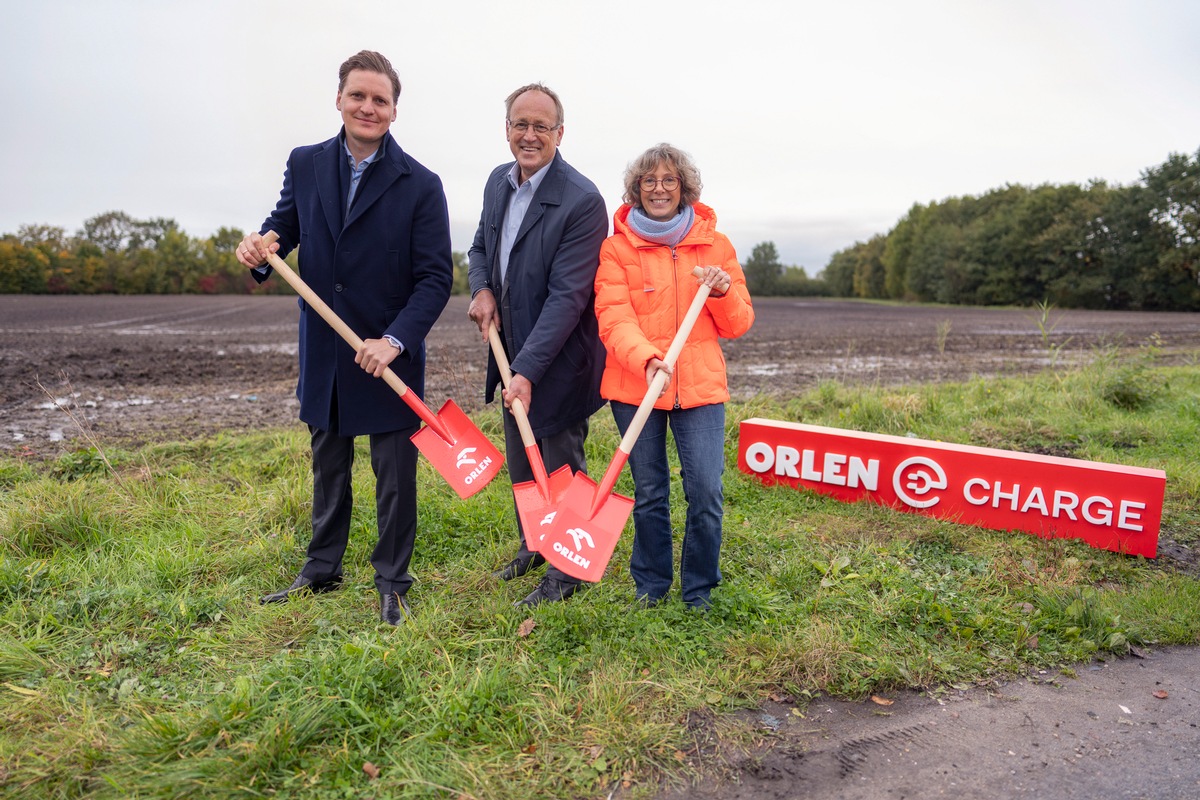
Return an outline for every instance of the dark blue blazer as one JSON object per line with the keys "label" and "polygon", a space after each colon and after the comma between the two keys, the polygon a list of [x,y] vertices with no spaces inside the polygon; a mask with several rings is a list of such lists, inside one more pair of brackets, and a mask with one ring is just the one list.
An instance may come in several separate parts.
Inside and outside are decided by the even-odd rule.
{"label": "dark blue blazer", "polygon": [[[491,289],[497,300],[502,324],[502,335],[513,372],[525,376],[534,385],[529,419],[538,438],[552,435],[589,417],[605,403],[598,393],[605,359],[594,309],[594,284],[600,248],[608,233],[608,215],[601,195],[593,183],[568,164],[557,152],[529,207],[513,245],[504,283],[499,280],[500,233],[512,189],[507,177],[513,162],[495,168],[485,186],[481,218],[469,256],[469,277],[472,295],[484,288]],[[491,403],[501,375],[490,352],[484,397]]]}
{"label": "dark blue blazer", "polygon": [[[302,278],[361,339],[395,336],[406,349],[390,366],[414,392],[424,396],[425,338],[448,301],[453,275],[447,206],[440,178],[404,153],[389,133],[384,140],[382,158],[367,168],[348,217],[343,218],[349,171],[340,138],[294,149],[289,157],[279,202],[260,230],[278,232],[281,258],[298,246],[298,270]],[[300,299],[298,395],[301,420],[323,430],[331,430],[331,400],[337,392],[337,431],[346,436],[386,432],[416,426],[420,420],[383,380],[374,378],[354,362],[355,352],[318,314]],[[268,276],[252,272],[261,282]]]}

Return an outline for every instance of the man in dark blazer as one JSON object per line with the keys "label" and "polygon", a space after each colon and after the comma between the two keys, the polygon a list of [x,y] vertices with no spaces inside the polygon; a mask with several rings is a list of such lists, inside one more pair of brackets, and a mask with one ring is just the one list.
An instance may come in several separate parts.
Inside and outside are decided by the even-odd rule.
{"label": "man in dark blazer", "polygon": [[[288,588],[261,597],[262,602],[284,602],[296,592],[324,593],[340,587],[352,512],[351,479],[355,435],[369,435],[376,486],[378,541],[372,556],[382,620],[395,626],[411,612],[406,594],[413,581],[408,571],[416,534],[416,448],[410,440],[420,420],[380,377],[389,365],[418,396],[424,395],[425,337],[446,304],[453,281],[447,206],[440,179],[401,150],[388,130],[395,118],[400,82],[388,59],[372,51],[362,51],[341,64],[336,104],[345,125],[336,137],[319,144],[296,148],[290,155],[278,204],[258,233],[247,234],[236,255],[261,283],[271,272],[264,264],[268,250],[284,256],[299,245],[298,264],[302,278],[365,343],[357,353],[311,308],[300,300],[298,394],[301,420],[309,425],[313,459],[313,533],[302,570]],[[279,235],[278,243],[266,246],[261,235],[271,229]]]}
{"label": "man in dark blazer", "polygon": [[[506,100],[506,135],[515,160],[494,169],[485,186],[481,218],[469,256],[469,276],[472,298],[468,314],[478,325],[486,343],[490,324],[498,325],[514,377],[509,390],[503,392],[506,449],[509,474],[514,484],[531,480],[533,476],[510,406],[518,398],[526,409],[548,472],[568,464],[574,472],[586,471],[584,449],[589,417],[604,404],[598,392],[605,359],[594,311],[594,283],[600,248],[608,233],[608,215],[602,198],[595,185],[564,161],[557,148],[563,137],[563,108],[556,94],[540,83],[517,88]],[[536,589],[516,604],[529,606],[566,599],[578,589],[579,581],[550,566]],[[519,549],[511,562],[493,574],[502,581],[519,577],[545,561],[530,550],[518,514]],[[490,402],[501,379],[494,358],[489,354],[485,399]]]}

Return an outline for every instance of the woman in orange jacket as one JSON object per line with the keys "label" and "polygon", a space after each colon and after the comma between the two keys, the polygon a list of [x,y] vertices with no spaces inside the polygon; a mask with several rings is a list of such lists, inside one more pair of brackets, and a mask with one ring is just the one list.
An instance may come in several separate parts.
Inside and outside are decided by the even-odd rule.
{"label": "woman in orange jacket", "polygon": [[[623,435],[659,369],[671,375],[628,459],[635,485],[634,540],[630,566],[639,602],[650,607],[665,599],[673,582],[673,541],[670,518],[670,473],[666,451],[666,430],[670,425],[679,457],[687,510],[680,562],[682,600],[689,606],[704,610],[721,577],[718,563],[722,536],[724,447],[724,403],[729,399],[724,358],[717,338],[738,338],[752,326],[754,314],[744,275],[729,239],[715,229],[716,217],[712,209],[698,202],[702,186],[697,168],[688,154],[662,143],[646,151],[626,168],[624,202],[614,216],[615,233],[603,243],[596,280],[596,312],[607,354],[600,392],[610,403],[618,427]],[[711,286],[711,293],[672,371],[661,361],[701,283]],[[705,270],[699,282],[691,273],[698,265]]]}

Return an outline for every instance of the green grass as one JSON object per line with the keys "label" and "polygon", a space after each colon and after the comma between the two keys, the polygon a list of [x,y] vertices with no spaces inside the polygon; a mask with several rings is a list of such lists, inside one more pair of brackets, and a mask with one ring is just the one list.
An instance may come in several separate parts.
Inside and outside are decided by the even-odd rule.
{"label": "green grass", "polygon": [[[759,484],[729,467],[722,584],[707,615],[687,612],[679,601],[637,611],[627,565],[631,534],[622,537],[605,580],[571,601],[522,614],[511,605],[533,586],[533,578],[499,586],[487,574],[509,556],[515,539],[511,495],[503,478],[464,502],[422,461],[414,620],[398,630],[379,625],[369,557],[373,542],[373,489],[365,446],[356,465],[356,507],[344,591],[263,608],[256,596],[288,582],[299,569],[310,530],[307,441],[298,430],[107,451],[119,479],[94,451],[72,453],[52,463],[0,459],[0,794],[25,798],[213,797],[602,797],[621,784],[627,797],[651,796],[661,780],[685,780],[697,759],[688,721],[703,713],[755,706],[774,693],[857,697],[891,688],[972,684],[1143,646],[1200,643],[1200,580],[1162,565],[1089,548],[1081,543],[990,531]],[[737,422],[757,416],[1161,468],[1169,474],[1163,536],[1194,547],[1200,526],[1200,368],[1157,368],[1149,360],[1100,357],[1089,367],[1028,378],[891,389],[826,384],[786,402],[763,399],[729,406],[728,465],[735,463]],[[605,465],[618,440],[608,413],[595,417],[589,458]],[[498,419],[489,411],[478,422],[498,441]],[[519,629],[528,616],[537,624],[527,636]],[[683,518],[678,477],[676,519]],[[627,472],[618,490],[633,490]]]}

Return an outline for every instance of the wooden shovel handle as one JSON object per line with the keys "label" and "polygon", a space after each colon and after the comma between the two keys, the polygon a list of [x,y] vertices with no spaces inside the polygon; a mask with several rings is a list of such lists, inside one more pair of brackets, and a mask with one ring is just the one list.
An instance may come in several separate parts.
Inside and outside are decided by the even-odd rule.
{"label": "wooden shovel handle", "polygon": [[[619,445],[619,449],[627,455],[631,452],[658,398],[671,377],[664,371],[660,370],[653,379]],[[672,369],[712,289],[709,285],[702,283],[675,335],[663,360]],[[699,278],[703,276],[704,270],[697,266],[691,273]]]}
{"label": "wooden shovel handle", "polygon": [[[543,496],[548,500],[552,497],[548,475],[525,409],[519,398],[512,403],[511,410],[517,424],[533,478]],[[493,321],[489,326],[489,341],[499,369],[504,387],[508,388],[512,379],[511,368],[504,351],[498,328]]]}
{"label": "wooden shovel handle", "polygon": [[[357,353],[363,347],[363,342],[341,319],[283,260],[273,253],[268,253],[267,261],[293,288],[353,349]],[[447,442],[453,443],[455,438],[421,399],[410,393],[406,383],[388,366],[381,377],[400,396],[425,423]],[[261,237],[268,246],[278,240],[278,233],[269,231]]]}
{"label": "wooden shovel handle", "polygon": [[[488,330],[489,341],[501,375],[503,385],[505,389],[509,388],[512,378],[511,368],[504,350],[498,329],[492,322]],[[519,399],[512,403],[511,410],[517,423],[523,445],[527,448],[531,446],[536,446],[536,440],[529,422],[526,410]]]}

